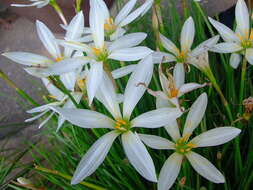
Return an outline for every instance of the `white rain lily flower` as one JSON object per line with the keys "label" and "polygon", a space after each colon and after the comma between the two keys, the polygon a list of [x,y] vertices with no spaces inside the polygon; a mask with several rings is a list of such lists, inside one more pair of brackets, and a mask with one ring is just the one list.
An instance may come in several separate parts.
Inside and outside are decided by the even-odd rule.
{"label": "white rain lily flower", "polygon": [[185,85],[185,81],[184,66],[181,64],[176,64],[176,65],[173,71],[173,75],[168,72],[166,77],[162,70],[162,64],[160,64],[159,67],[159,74],[160,82],[162,87],[162,91],[154,91],[148,88],[148,92],[152,95],[156,97],[156,102],[157,108],[166,107],[175,107],[180,108],[179,102],[179,98],[185,94],[190,92],[196,89],[201,88],[207,85],[206,83],[202,84],[194,83],[186,83]]}
{"label": "white rain lily flower", "polygon": [[252,29],[250,29],[249,13],[248,10],[246,3],[242,0],[238,0],[236,6],[235,10],[236,24],[237,24],[236,31],[234,32],[229,28],[223,24],[214,20],[215,19],[209,18],[209,20],[219,33],[225,42],[217,44],[211,49],[212,51],[220,53],[232,53],[230,59],[230,65],[235,69],[237,68],[241,60],[241,55],[244,55],[248,62],[252,65],[253,65],[253,34]]}
{"label": "white rain lily flower", "polygon": [[11,6],[16,7],[29,7],[36,6],[37,8],[41,8],[49,4],[50,2],[50,0],[29,0],[28,1],[32,3],[30,4],[11,4]]}
{"label": "white rain lily flower", "polygon": [[[104,23],[105,19],[104,14],[101,10],[101,0],[91,0],[90,3],[90,27],[94,44],[86,45],[86,44],[73,41],[61,41],[60,43],[65,47],[69,47],[79,51],[85,52],[87,55],[87,57],[93,60],[90,65],[91,66],[88,77],[87,84],[87,89],[89,104],[91,104],[102,79],[104,67],[105,62],[110,59],[121,61],[136,61],[141,59],[152,53],[152,50],[146,47],[142,46],[136,46],[139,44],[148,36],[144,33],[134,33],[123,36],[111,43],[105,43]],[[130,65],[120,69],[121,72],[128,74]]]}
{"label": "white rain lily flower", "polygon": [[[41,124],[40,122],[39,128],[40,128],[48,122],[52,117],[55,113],[55,111],[52,111],[51,107],[54,106],[61,106],[64,108],[75,108],[75,106],[72,101],[67,95],[65,95],[56,87],[48,80],[45,78],[42,79],[42,80],[45,86],[50,94],[49,96],[57,101],[48,104],[37,107],[27,111],[28,113],[32,114],[39,113],[39,114],[33,117],[26,120],[26,122],[30,122],[36,120],[40,118],[46,114],[50,113],[50,114]],[[82,93],[76,92],[72,92],[72,95],[76,102],[79,103],[81,99],[82,95]],[[59,130],[65,121],[64,117],[60,116],[58,118],[58,124],[57,131]]]}
{"label": "white rain lily flower", "polygon": [[94,111],[83,109],[75,109],[51,108],[53,109],[73,124],[83,128],[107,128],[112,129],[112,131],[104,135],[96,141],[84,156],[78,166],[72,179],[72,184],[76,184],[80,182],[85,178],[91,175],[99,166],[104,160],[110,149],[114,140],[119,136],[121,136],[123,147],[127,157],[132,165],[139,173],[141,175],[148,180],[155,182],[157,181],[154,164],[148,152],[137,134],[132,132],[133,129],[141,127],[148,128],[156,128],[164,126],[172,119],[180,117],[181,112],[174,108],[163,108],[147,112],[140,115],[133,119],[131,117],[132,112],[136,105],[143,95],[145,91],[145,87],[136,85],[140,82],[144,83],[148,85],[152,77],[153,69],[152,56],[150,55],[141,61],[137,66],[135,70],[130,77],[125,90],[123,105],[123,112],[121,113],[114,87],[111,81],[104,71],[103,79],[96,96],[104,105],[111,114],[112,118]]}
{"label": "white rain lily flower", "polygon": [[194,40],[195,34],[195,29],[194,22],[191,16],[185,22],[182,28],[180,40],[180,47],[182,48],[179,48],[170,40],[161,34],[160,33],[160,37],[163,47],[171,54],[165,55],[160,55],[160,62],[164,57],[170,61],[167,62],[172,62],[174,61],[178,63],[176,64],[184,64],[188,63],[191,64],[191,59],[189,58],[197,56],[208,50],[212,47],[218,42],[220,36],[216,36],[209,39],[205,41],[200,44],[195,48],[192,51],[191,48]]}
{"label": "white rain lily flower", "polygon": [[99,8],[99,10],[104,17],[104,24],[105,36],[109,36],[111,41],[115,40],[124,35],[126,31],[124,28],[125,27],[139,17],[141,17],[150,9],[152,5],[154,0],[146,0],[146,2],[138,8],[135,11],[131,12],[136,4],[137,0],[129,0],[122,8],[115,18],[114,20],[114,18],[110,16],[110,13],[108,8],[103,0],[95,0],[97,1],[93,3],[96,3]]}
{"label": "white rain lily flower", "polygon": [[[48,29],[46,25],[39,21],[36,22],[37,32],[39,37],[44,46],[48,51],[51,54],[52,58],[50,58],[40,55],[32,53],[24,52],[11,52],[3,53],[3,55],[17,63],[28,66],[25,70],[30,74],[37,77],[43,78],[52,75],[61,75],[60,77],[63,82],[69,90],[73,91],[76,79],[75,71],[83,65],[91,61],[87,57],[81,56],[76,56],[72,57],[74,50],[70,48],[66,47],[62,53],[58,44],[52,32]],[[80,29],[81,31],[84,25],[84,20],[83,13],[81,12],[74,17],[68,26],[65,37],[69,39],[74,39],[79,38],[81,35]]]}
{"label": "white rain lily flower", "polygon": [[231,140],[237,136],[241,131],[240,129],[232,127],[221,127],[209,130],[197,136],[190,140],[189,139],[194,130],[200,123],[204,115],[207,105],[207,95],[204,93],[198,97],[198,98],[191,107],[186,120],[182,137],[180,134],[178,126],[167,130],[169,134],[172,138],[174,142],[172,142],[164,138],[152,135],[145,135],[139,134],[139,136],[144,143],[148,146],[154,149],[166,149],[175,151],[166,161],[163,166],[160,173],[158,181],[158,190],[167,190],[171,188],[179,174],[183,159],[185,157],[187,158],[194,169],[198,173],[205,178],[215,183],[224,183],[225,181],[224,177],[207,159],[196,153],[191,150],[200,147],[207,147],[220,145],[225,143]]}

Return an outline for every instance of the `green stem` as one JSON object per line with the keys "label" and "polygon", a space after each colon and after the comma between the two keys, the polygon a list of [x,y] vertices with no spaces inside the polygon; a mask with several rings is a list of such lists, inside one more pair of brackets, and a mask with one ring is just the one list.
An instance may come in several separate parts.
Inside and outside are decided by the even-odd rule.
{"label": "green stem", "polygon": [[206,71],[205,72],[207,76],[211,82],[213,86],[219,95],[224,106],[226,110],[230,123],[234,122],[233,121],[233,116],[229,105],[228,102],[225,97],[220,88],[220,87],[217,82],[216,79],[213,74],[211,70],[212,69],[209,69]]}
{"label": "green stem", "polygon": [[60,7],[57,3],[56,0],[50,0],[50,3],[49,3],[55,10],[59,16],[62,21],[64,25],[67,25],[67,22],[65,17]]}
{"label": "green stem", "polygon": [[[72,177],[68,175],[62,173],[58,171],[49,169],[35,165],[35,169],[40,171],[43,172],[53,174],[64,178],[68,180],[71,180]],[[79,183],[82,185],[88,187],[95,190],[105,190],[107,189],[102,187],[86,182],[83,181]]]}
{"label": "green stem", "polygon": [[244,56],[243,61],[241,75],[240,88],[239,103],[240,104],[239,109],[239,113],[242,114],[243,108],[242,102],[244,97],[245,85],[245,79],[247,67],[247,61],[245,57]]}
{"label": "green stem", "polygon": [[103,67],[105,71],[111,80],[116,91],[118,91],[118,87],[116,82],[112,75],[112,74],[109,62],[107,61],[106,60],[103,64]]}
{"label": "green stem", "polygon": [[8,76],[1,70],[0,71],[0,78],[1,78],[11,87],[15,90],[17,94],[18,94],[24,99],[29,102],[33,105],[35,106],[39,106],[41,104],[39,104],[31,97],[24,91],[22,89],[18,88],[14,82],[10,80]]}
{"label": "green stem", "polygon": [[81,11],[81,7],[83,0],[76,0],[76,8],[75,6],[76,12],[80,12]]}

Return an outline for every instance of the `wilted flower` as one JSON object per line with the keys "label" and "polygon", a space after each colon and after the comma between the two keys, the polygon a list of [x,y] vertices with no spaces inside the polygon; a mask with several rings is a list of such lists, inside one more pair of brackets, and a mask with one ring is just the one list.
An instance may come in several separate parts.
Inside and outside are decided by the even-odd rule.
{"label": "wilted flower", "polygon": [[253,64],[253,36],[252,29],[250,29],[249,13],[248,10],[246,3],[242,0],[238,0],[236,5],[235,12],[236,22],[237,26],[235,32],[234,32],[229,28],[223,24],[214,20],[210,17],[209,19],[212,24],[217,30],[218,31],[225,42],[217,44],[211,49],[212,51],[220,53],[232,53],[230,59],[230,64],[233,68],[237,68],[241,60],[241,54],[244,55],[247,60],[250,64]]}
{"label": "wilted flower", "polygon": [[145,92],[145,87],[136,85],[140,82],[144,83],[148,85],[152,77],[153,67],[152,58],[151,54],[139,63],[130,78],[126,87],[124,96],[123,107],[123,116],[121,113],[114,88],[111,81],[104,71],[102,83],[99,87],[96,97],[101,101],[113,117],[113,119],[100,113],[94,111],[83,109],[66,109],[55,107],[53,109],[73,124],[85,128],[108,128],[113,130],[106,134],[96,141],[86,154],[83,157],[76,170],[71,184],[77,184],[96,170],[106,157],[113,142],[120,134],[121,136],[124,150],[130,162],[139,173],[145,178],[151,181],[157,182],[154,164],[148,152],[142,143],[137,133],[133,133],[132,131],[135,127],[156,128],[164,126],[173,118],[178,118],[181,114],[180,110],[173,108],[163,108],[147,112],[140,115],[133,119],[130,119],[132,111]]}
{"label": "wilted flower", "polygon": [[143,142],[150,147],[156,149],[165,149],[176,150],[166,161],[161,170],[158,181],[158,190],[167,190],[171,188],[175,181],[180,171],[181,166],[184,156],[188,159],[193,168],[202,176],[211,181],[215,183],[224,183],[225,181],[223,176],[208,160],[196,153],[191,150],[200,147],[204,147],[215,146],[223,144],[233,139],[239,134],[241,130],[233,127],[221,127],[209,130],[197,136],[191,140],[189,139],[194,130],[200,123],[204,115],[207,105],[207,96],[204,92],[194,103],[191,107],[186,120],[182,137],[180,134],[178,126],[174,127],[167,131],[172,138],[174,142],[172,142],[164,138],[152,135],[146,135],[138,134]]}
{"label": "wilted flower", "polygon": [[28,1],[32,3],[30,4],[11,4],[11,6],[16,7],[29,7],[36,6],[37,8],[41,8],[49,4],[50,2],[50,0],[29,0]]}

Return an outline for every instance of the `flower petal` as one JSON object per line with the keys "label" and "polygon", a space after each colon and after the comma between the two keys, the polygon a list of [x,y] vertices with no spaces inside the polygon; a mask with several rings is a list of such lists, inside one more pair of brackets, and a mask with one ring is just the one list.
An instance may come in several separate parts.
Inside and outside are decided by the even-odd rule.
{"label": "flower petal", "polygon": [[125,48],[130,48],[139,45],[147,36],[147,34],[142,32],[137,32],[139,33],[133,33],[125,35],[116,40],[109,45],[108,50],[109,52],[113,52],[113,51]]}
{"label": "flower petal", "polygon": [[241,57],[240,54],[234,53],[232,55],[231,53],[230,60],[230,64],[234,69],[238,68],[239,65],[241,61]]}
{"label": "flower petal", "polygon": [[134,64],[126,66],[125,66],[118,69],[112,71],[112,75],[114,79],[117,79],[125,76],[131,73],[136,69],[137,65],[138,64]]}
{"label": "flower petal", "polygon": [[127,16],[131,11],[134,7],[136,3],[137,0],[131,0],[129,1],[128,1],[118,14],[115,19],[115,24],[118,25],[123,19],[127,17]]}
{"label": "flower petal", "polygon": [[194,83],[189,83],[182,85],[179,90],[180,95],[178,96],[182,96],[182,95],[192,91],[196,89],[201,88],[207,85],[206,83],[202,84]]}
{"label": "flower petal", "polygon": [[170,136],[175,142],[179,139],[181,138],[181,137],[178,124],[177,121],[178,120],[174,120],[172,121],[171,121],[169,125],[165,126],[165,129]]}
{"label": "flower petal", "polygon": [[183,158],[183,155],[181,155],[177,153],[173,153],[166,161],[163,166],[159,175],[158,184],[158,190],[167,190],[171,188],[179,174],[180,171]]}
{"label": "flower petal", "polygon": [[123,133],[122,136],[122,142],[125,153],[130,162],[133,166],[138,172],[141,175],[148,180],[153,182],[157,182],[156,174],[154,164],[152,159],[144,145],[141,141],[137,133],[133,134],[130,130],[129,132]]}
{"label": "flower petal", "polygon": [[83,157],[81,161],[79,163],[73,177],[71,181],[71,184],[77,184],[81,182],[84,179],[92,174],[102,163],[107,155],[112,145],[112,144],[119,134],[119,133],[113,131],[104,135],[97,140]]}
{"label": "flower petal", "polygon": [[43,66],[47,66],[51,64],[52,62],[53,61],[47,58],[47,57],[36,54],[25,52],[5,52],[7,53],[3,53],[2,55],[15,62],[23,65],[34,66],[40,65]]}
{"label": "flower petal", "polygon": [[106,4],[104,1],[105,0],[96,0],[99,7],[99,11],[104,15],[104,19],[108,19],[110,16],[110,14]]}
{"label": "flower petal", "polygon": [[152,57],[153,56],[149,55],[139,62],[134,71],[131,75],[129,79],[126,87],[125,90],[123,106],[123,117],[128,118],[130,118],[132,112],[134,108],[143,95],[146,89],[143,85],[136,86],[140,83],[145,83],[146,86],[148,86],[151,80],[153,72],[153,68]]}
{"label": "flower petal", "polygon": [[152,53],[152,50],[146,47],[142,46],[138,46],[136,47],[128,48],[116,50],[111,53],[108,57],[108,58],[120,61],[136,61],[142,59]]}
{"label": "flower petal", "polygon": [[96,98],[98,98],[98,100],[104,104],[104,105],[113,116],[115,119],[120,118],[122,117],[117,99],[116,91],[113,85],[111,80],[104,71],[102,81],[98,88],[96,95]]}
{"label": "flower petal", "polygon": [[114,127],[114,121],[108,117],[100,113],[93,111],[84,109],[70,108],[51,107],[52,111],[53,110],[64,117],[67,120],[73,124],[83,128],[109,128],[113,129]]}
{"label": "flower petal", "polygon": [[93,39],[95,44],[95,47],[98,48],[102,49],[104,46],[104,24],[105,20],[103,12],[100,10],[101,8],[99,4],[99,0],[93,0],[91,1],[90,2],[90,13],[89,18],[90,28],[92,32]]}
{"label": "flower petal", "polygon": [[77,76],[76,72],[70,72],[60,75],[60,79],[66,88],[71,91],[74,91],[75,84],[76,82]]}
{"label": "flower petal", "polygon": [[140,139],[148,146],[154,149],[175,149],[175,144],[172,142],[164,138],[157,136],[153,135],[139,134]]}
{"label": "flower petal", "polygon": [[238,136],[241,131],[240,129],[232,127],[220,127],[218,128],[212,129],[201,134],[192,139],[191,142],[199,147],[202,147],[215,146],[223,144],[231,140],[237,136]]}
{"label": "flower petal", "polygon": [[248,48],[250,49],[246,49],[246,53],[245,56],[248,62],[252,65],[253,65],[253,48]]}
{"label": "flower petal", "polygon": [[179,53],[179,51],[175,44],[163,35],[161,34],[160,33],[160,37],[163,47],[170,52],[177,56]]}
{"label": "flower petal", "polygon": [[190,55],[195,57],[200,55],[204,53],[214,46],[215,45],[216,45],[219,40],[220,36],[219,38],[219,35],[217,35],[205,41],[198,45],[195,49],[190,52]]}
{"label": "flower petal", "polygon": [[183,132],[183,136],[190,134],[192,134],[193,130],[198,126],[202,119],[205,113],[206,107],[207,107],[207,103],[208,99],[207,100],[207,95],[206,93],[202,93],[193,104],[191,107],[186,119],[186,120]]}
{"label": "flower petal", "polygon": [[65,95],[64,94],[63,92],[59,90],[56,86],[54,86],[52,82],[51,82],[46,78],[42,78],[42,81],[45,86],[50,94],[51,95],[55,97],[58,101],[61,101]]}
{"label": "flower petal", "polygon": [[171,62],[177,61],[176,60],[176,59],[174,55],[168,53],[160,52],[153,52],[152,55],[153,59],[153,63],[156,64]]}
{"label": "flower petal", "polygon": [[213,19],[209,17],[209,20],[219,33],[223,39],[224,41],[229,42],[238,42],[240,41],[238,37],[232,30],[223,24],[219,22],[218,22]]}
{"label": "flower petal", "polygon": [[207,179],[215,183],[224,183],[225,181],[224,177],[207,159],[203,157],[198,154],[191,151],[192,152],[187,153],[186,156],[187,158],[190,162],[192,166],[195,170],[197,172],[202,176]]}
{"label": "flower petal", "polygon": [[82,51],[86,52],[87,54],[91,54],[93,53],[91,48],[87,45],[86,44],[74,41],[73,41],[57,40],[58,43],[64,47],[71,48],[75,50]]}
{"label": "flower petal", "polygon": [[181,48],[182,51],[187,52],[189,51],[192,45],[195,35],[195,29],[194,22],[192,18],[193,17],[189,17],[185,22],[182,29],[181,34],[180,40]]}
{"label": "flower petal", "polygon": [[95,62],[91,64],[91,67],[88,74],[87,83],[87,90],[89,102],[89,104],[90,106],[92,102],[94,97],[95,97],[96,93],[97,90],[102,81],[103,73],[103,63],[101,62]]}
{"label": "flower petal", "polygon": [[175,108],[160,108],[158,109],[144,113],[135,118],[131,121],[133,127],[153,128],[156,128],[168,125],[172,121],[176,119],[182,115],[182,113],[179,109]]}
{"label": "flower petal", "polygon": [[124,26],[125,26],[130,23],[134,20],[141,15],[142,16],[149,10],[153,3],[153,0],[146,0],[146,2],[141,6],[134,11],[130,14],[123,20],[120,22],[119,26],[123,27]]}
{"label": "flower petal", "polygon": [[177,63],[174,68],[173,72],[173,76],[176,86],[177,90],[178,89],[185,83],[185,71],[184,64],[180,63]]}
{"label": "flower petal", "polygon": [[237,26],[237,28],[241,34],[241,35],[247,39],[249,34],[249,14],[247,6],[244,0],[238,0],[236,6],[235,10],[235,14]]}
{"label": "flower petal", "polygon": [[156,97],[156,108],[172,107],[173,107],[172,103],[171,105],[168,99],[164,99],[159,97]]}
{"label": "flower petal", "polygon": [[219,53],[232,53],[242,50],[243,48],[239,45],[235,43],[229,42],[223,42],[225,43],[221,43],[214,45],[211,49],[210,47],[210,51],[211,51]]}
{"label": "flower petal", "polygon": [[37,20],[36,22],[37,32],[40,39],[44,46],[48,51],[54,58],[60,58],[62,56],[61,53],[60,49],[53,34],[48,28],[45,24]]}

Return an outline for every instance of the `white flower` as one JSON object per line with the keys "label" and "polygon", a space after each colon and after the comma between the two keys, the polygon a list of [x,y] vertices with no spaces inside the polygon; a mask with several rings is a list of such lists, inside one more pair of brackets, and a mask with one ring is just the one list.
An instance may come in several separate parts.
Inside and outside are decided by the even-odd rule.
{"label": "white flower", "polygon": [[130,118],[134,108],[145,92],[145,87],[136,85],[140,82],[144,83],[148,85],[152,77],[153,69],[152,57],[151,54],[139,63],[128,81],[125,91],[123,105],[123,112],[121,113],[115,90],[111,81],[104,71],[102,84],[100,85],[96,96],[98,100],[102,102],[107,109],[111,113],[112,118],[94,111],[83,109],[65,109],[56,107],[51,109],[53,109],[73,124],[83,128],[108,128],[113,130],[106,134],[96,141],[86,154],[83,157],[76,170],[71,184],[76,184],[92,174],[104,160],[114,140],[120,135],[121,135],[123,147],[127,157],[132,165],[142,176],[148,180],[155,182],[157,182],[154,164],[148,152],[142,143],[137,133],[133,133],[132,130],[139,127],[150,128],[156,128],[164,126],[173,118],[178,118],[181,114],[181,112],[173,108],[163,108],[147,112],[140,115],[133,119]]}
{"label": "white flower", "polygon": [[253,64],[253,34],[251,29],[250,28],[249,14],[247,6],[244,0],[238,0],[236,6],[235,10],[236,24],[237,24],[235,32],[234,32],[229,28],[223,24],[214,20],[210,17],[209,20],[219,33],[225,42],[217,44],[211,49],[212,51],[220,53],[232,53],[230,59],[230,64],[233,68],[237,68],[241,60],[241,54],[242,54],[246,57],[247,61],[251,64]]}
{"label": "white flower", "polygon": [[[72,101],[72,100],[69,99],[67,95],[65,95],[56,87],[48,80],[45,78],[42,79],[42,80],[45,86],[50,94],[49,96],[57,101],[48,104],[37,107],[27,111],[27,112],[31,114],[38,113],[40,114],[26,120],[26,122],[30,122],[38,119],[48,113],[51,112],[49,116],[39,125],[39,129],[40,128],[48,122],[52,117],[55,113],[55,112],[51,110],[51,106],[61,106],[64,108],[75,108],[75,106]],[[82,93],[76,92],[72,92],[72,95],[76,102],[79,103],[81,99],[82,95]],[[57,131],[60,129],[65,120],[64,117],[60,116],[58,118],[58,124]]]}
{"label": "white flower", "polygon": [[197,56],[208,50],[212,47],[218,42],[220,36],[216,36],[205,41],[198,45],[195,49],[191,50],[195,35],[195,29],[194,22],[191,16],[185,22],[182,29],[181,33],[180,42],[180,47],[182,48],[177,48],[175,44],[170,40],[161,34],[160,33],[160,38],[163,46],[170,54],[160,56],[160,60],[164,59],[162,58],[164,57],[169,60],[169,62],[175,61],[178,64],[190,63],[191,65],[191,61],[190,58],[193,57]]}
{"label": "white flower", "polygon": [[115,40],[124,35],[126,31],[126,30],[122,28],[126,26],[129,24],[134,21],[134,20],[140,16],[142,16],[149,10],[152,5],[154,0],[146,0],[146,2],[134,11],[131,14],[131,12],[135,5],[137,1],[138,0],[129,0],[126,4],[117,15],[115,19],[110,16],[110,12],[105,3],[103,0],[97,0],[93,3],[96,3],[99,8],[99,10],[104,17],[104,23],[105,35],[109,37],[110,37],[111,40]]}
{"label": "white flower", "polygon": [[11,6],[16,7],[29,7],[36,6],[37,8],[41,8],[49,4],[50,0],[27,0],[33,3],[29,4],[11,4]]}
{"label": "white flower", "polygon": [[207,179],[215,183],[225,183],[225,180],[223,176],[208,160],[196,153],[191,150],[199,147],[204,147],[215,146],[223,144],[231,140],[237,136],[242,130],[232,127],[221,127],[209,130],[197,136],[190,141],[189,138],[193,132],[195,128],[199,125],[204,115],[207,105],[207,96],[204,92],[194,103],[191,108],[187,116],[182,137],[180,134],[178,126],[172,128],[167,130],[167,131],[172,138],[174,142],[172,142],[164,138],[156,136],[150,135],[145,135],[139,134],[142,141],[148,146],[155,149],[166,149],[175,150],[175,152],[167,159],[162,168],[159,176],[158,183],[158,190],[167,190],[171,188],[175,181],[180,171],[181,166],[184,156],[188,159],[193,168],[202,176]]}
{"label": "white flower", "polygon": [[[44,46],[48,51],[51,54],[52,58],[47,57],[32,53],[24,52],[11,52],[3,53],[3,55],[17,63],[28,66],[25,70],[30,74],[37,77],[43,78],[52,75],[61,75],[60,77],[62,81],[66,86],[67,89],[73,91],[76,79],[76,70],[82,66],[90,61],[87,57],[82,56],[70,56],[73,54],[74,50],[70,48],[66,47],[62,53],[60,48],[56,41],[56,40],[52,32],[48,29],[46,25],[39,21],[36,22],[37,32],[39,37]],[[66,38],[70,39],[74,39],[79,38],[81,34],[80,30],[82,30],[84,23],[83,13],[81,12],[74,17],[68,26],[66,34]]]}

